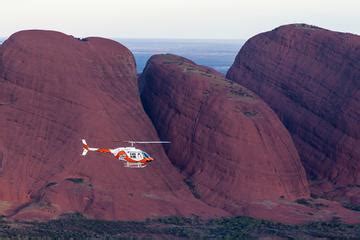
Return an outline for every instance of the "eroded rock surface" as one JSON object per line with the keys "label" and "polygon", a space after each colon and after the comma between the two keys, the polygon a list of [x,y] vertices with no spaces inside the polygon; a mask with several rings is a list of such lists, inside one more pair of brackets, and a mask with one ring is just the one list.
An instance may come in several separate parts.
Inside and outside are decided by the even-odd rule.
{"label": "eroded rock surface", "polygon": [[252,92],[238,84],[225,79],[222,75],[211,69],[196,64],[184,58],[173,55],[156,55],[150,59],[141,77],[142,89],[141,95],[144,107],[152,120],[161,138],[172,142],[166,148],[169,159],[182,171],[187,178],[187,183],[195,196],[211,205],[225,209],[233,213],[243,213],[247,211],[243,204],[266,199],[271,200],[285,199],[290,200],[308,196],[309,192],[305,173],[296,150],[288,133],[273,111],[257,96]]}
{"label": "eroded rock surface", "polygon": [[[262,33],[250,39],[241,49],[233,65],[227,74],[228,78],[249,88],[266,101],[278,115],[291,134],[309,178],[313,184],[313,192],[320,195],[333,197],[339,199],[348,186],[353,194],[359,191],[354,188],[360,188],[360,36],[344,33],[335,32],[303,24],[294,24],[277,28],[272,31]],[[359,198],[350,193],[347,189],[347,199],[352,201],[359,202]],[[333,192],[339,190],[338,194]]]}
{"label": "eroded rock surface", "polygon": [[145,169],[124,169],[122,162],[115,160],[113,157],[90,152],[85,158],[81,156],[81,138],[86,138],[90,146],[99,147],[116,147],[124,143],[114,143],[115,140],[158,140],[156,132],[141,105],[138,90],[134,59],[130,51],[117,42],[100,38],[77,39],[61,33],[48,31],[23,31],[12,35],[0,48],[0,210],[0,214],[19,219],[49,219],[68,212],[79,212],[89,217],[100,219],[144,219],[148,217],[175,215],[189,216],[193,214],[206,217],[225,216],[227,212],[208,206],[195,198],[185,184],[182,177],[169,161],[161,146],[141,147],[156,158],[156,163]]}

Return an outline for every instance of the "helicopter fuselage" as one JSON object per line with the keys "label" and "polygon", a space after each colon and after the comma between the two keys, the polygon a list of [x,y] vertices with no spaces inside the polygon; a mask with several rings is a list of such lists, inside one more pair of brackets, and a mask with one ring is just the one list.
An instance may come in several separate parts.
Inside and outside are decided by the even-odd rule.
{"label": "helicopter fuselage", "polygon": [[[83,140],[82,138],[83,148],[82,156],[86,156],[89,150],[90,151],[91,151],[103,153],[109,153],[113,155],[117,159],[125,162],[124,166],[126,167],[135,168],[141,168],[146,167],[148,163],[152,162],[154,159],[148,154],[146,152],[136,148],[132,146],[130,147],[121,147],[113,149],[107,148],[93,148],[88,146],[84,138]],[[131,144],[133,145],[134,143],[132,140]],[[159,143],[157,142],[149,142],[152,143]]]}

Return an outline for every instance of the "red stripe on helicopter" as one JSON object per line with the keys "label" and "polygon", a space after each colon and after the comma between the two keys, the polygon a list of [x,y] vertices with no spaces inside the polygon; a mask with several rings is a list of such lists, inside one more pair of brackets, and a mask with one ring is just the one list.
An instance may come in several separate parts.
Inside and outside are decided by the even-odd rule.
{"label": "red stripe on helicopter", "polygon": [[110,149],[104,148],[100,148],[95,151],[97,152],[106,153],[110,153]]}

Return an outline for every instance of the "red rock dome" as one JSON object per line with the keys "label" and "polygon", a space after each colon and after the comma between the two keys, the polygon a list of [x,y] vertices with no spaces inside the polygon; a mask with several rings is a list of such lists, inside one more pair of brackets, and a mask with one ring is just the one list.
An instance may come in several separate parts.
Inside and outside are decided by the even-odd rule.
{"label": "red rock dome", "polygon": [[178,167],[187,178],[187,182],[195,196],[213,206],[220,207],[234,213],[243,212],[241,204],[266,199],[275,200],[284,198],[291,200],[309,195],[306,177],[297,152],[287,131],[275,114],[258,96],[240,85],[225,79],[222,75],[211,69],[198,65],[184,58],[172,55],[156,55],[150,59],[141,77],[142,89],[141,95],[144,107],[152,120],[161,138],[172,141],[166,149],[169,159]]}
{"label": "red rock dome", "polygon": [[52,218],[66,212],[80,212],[87,216],[99,219],[142,219],[170,215],[188,216],[194,214],[206,217],[213,217],[227,215],[225,211],[210,207],[193,197],[180,175],[169,161],[161,146],[142,147],[157,160],[149,167],[141,170],[124,168],[122,163],[109,156],[93,153],[81,158],[81,138],[86,138],[90,146],[99,147],[117,147],[113,140],[158,140],[157,134],[141,105],[138,90],[134,59],[130,51],[117,42],[100,38],[77,39],[61,33],[48,31],[22,31],[11,36],[0,48],[0,202],[0,214],[15,218],[28,219]]}
{"label": "red rock dome", "polygon": [[360,185],[360,36],[344,33],[335,32],[303,24],[295,24],[279,27],[272,31],[262,33],[250,39],[241,49],[233,65],[227,74],[228,78],[252,90],[267,102],[278,115],[291,134],[309,178],[313,183],[320,184],[323,191],[327,192],[345,187],[353,188]]}

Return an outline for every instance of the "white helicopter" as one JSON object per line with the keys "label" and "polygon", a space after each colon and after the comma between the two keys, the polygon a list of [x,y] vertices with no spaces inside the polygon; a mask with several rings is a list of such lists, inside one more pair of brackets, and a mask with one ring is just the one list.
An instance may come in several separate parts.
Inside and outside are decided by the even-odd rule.
{"label": "white helicopter", "polygon": [[93,151],[103,153],[109,153],[115,156],[116,159],[120,160],[125,161],[124,167],[133,168],[143,168],[147,166],[151,162],[155,159],[149,156],[150,155],[143,151],[134,147],[134,144],[156,144],[171,143],[168,141],[123,141],[131,144],[131,147],[121,147],[113,149],[107,148],[95,148],[89,147],[85,139],[82,139],[82,145],[83,149],[82,156],[86,156],[89,151]]}

